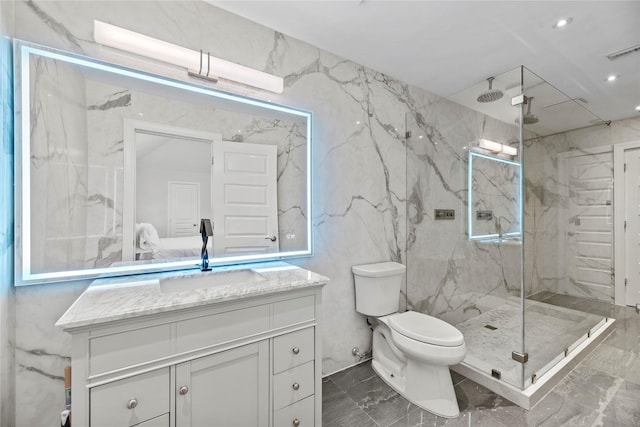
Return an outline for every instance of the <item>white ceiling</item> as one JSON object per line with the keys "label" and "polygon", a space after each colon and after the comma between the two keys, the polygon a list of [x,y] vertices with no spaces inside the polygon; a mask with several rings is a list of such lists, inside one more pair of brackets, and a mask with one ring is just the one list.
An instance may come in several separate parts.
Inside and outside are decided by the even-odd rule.
{"label": "white ceiling", "polygon": [[[478,94],[489,87],[486,78],[503,74],[522,65],[571,98],[583,98],[579,103],[601,119],[614,120],[640,116],[634,108],[640,104],[640,50],[613,61],[606,58],[608,54],[640,44],[640,1],[401,1],[397,0],[289,1],[212,1],[213,4],[266,26],[445,97],[450,97],[477,84],[471,92]],[[561,29],[552,28],[561,17],[571,17],[573,22]],[[618,80],[612,83],[605,81],[609,74],[619,75]]]}

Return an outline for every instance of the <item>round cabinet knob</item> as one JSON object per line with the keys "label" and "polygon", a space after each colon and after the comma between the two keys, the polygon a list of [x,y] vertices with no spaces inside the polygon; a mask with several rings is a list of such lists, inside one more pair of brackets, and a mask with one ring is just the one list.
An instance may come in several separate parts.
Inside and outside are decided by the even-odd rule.
{"label": "round cabinet knob", "polygon": [[179,389],[179,394],[181,395],[185,395],[189,392],[189,388],[186,386],[181,386]]}
{"label": "round cabinet knob", "polygon": [[300,386],[299,383],[295,382],[297,383],[293,383],[292,387],[294,391],[295,389],[296,391],[299,390]]}
{"label": "round cabinet knob", "polygon": [[138,402],[136,398],[132,398],[134,399],[130,399],[127,403],[127,408],[129,409],[133,409],[138,406]]}
{"label": "round cabinet knob", "polygon": [[292,352],[294,355],[298,355],[300,352],[299,346],[298,348],[297,346],[292,348]]}
{"label": "round cabinet knob", "polygon": [[296,418],[294,418],[292,422],[292,425],[295,427],[299,427],[300,425],[300,420]]}

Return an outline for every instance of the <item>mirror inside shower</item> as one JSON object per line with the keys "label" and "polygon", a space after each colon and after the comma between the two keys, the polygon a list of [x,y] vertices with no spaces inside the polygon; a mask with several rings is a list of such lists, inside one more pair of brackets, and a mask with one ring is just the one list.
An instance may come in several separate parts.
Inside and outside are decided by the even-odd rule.
{"label": "mirror inside shower", "polygon": [[520,211],[521,201],[520,187],[521,167],[520,163],[480,153],[469,151],[468,226],[470,240],[501,241],[506,239],[515,240],[521,237]]}

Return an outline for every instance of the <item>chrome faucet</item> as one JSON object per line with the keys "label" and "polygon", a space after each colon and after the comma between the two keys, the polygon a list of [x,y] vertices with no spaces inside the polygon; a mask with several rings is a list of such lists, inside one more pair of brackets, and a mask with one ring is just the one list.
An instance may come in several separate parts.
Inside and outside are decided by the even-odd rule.
{"label": "chrome faucet", "polygon": [[206,219],[202,218],[200,224],[200,231],[202,238],[201,261],[201,265],[200,267],[201,271],[210,271],[207,247],[208,241],[208,237],[213,236],[213,226],[210,219]]}

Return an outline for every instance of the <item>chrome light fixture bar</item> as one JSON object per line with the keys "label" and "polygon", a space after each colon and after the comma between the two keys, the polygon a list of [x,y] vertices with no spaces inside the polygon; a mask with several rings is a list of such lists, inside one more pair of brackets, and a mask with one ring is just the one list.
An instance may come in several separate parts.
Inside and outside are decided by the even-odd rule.
{"label": "chrome light fixture bar", "polygon": [[203,51],[196,51],[122,28],[96,20],[94,20],[94,39],[97,43],[174,65],[186,68],[191,76],[199,77],[214,81],[223,79],[279,94],[283,92],[284,84],[283,78],[228,61],[206,54],[206,74],[203,69],[204,55]]}

